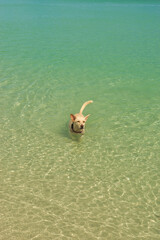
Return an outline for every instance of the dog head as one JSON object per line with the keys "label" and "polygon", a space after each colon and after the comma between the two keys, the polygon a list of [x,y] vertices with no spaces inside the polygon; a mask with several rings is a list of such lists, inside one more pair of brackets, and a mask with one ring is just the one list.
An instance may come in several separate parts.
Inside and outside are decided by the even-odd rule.
{"label": "dog head", "polygon": [[70,114],[71,119],[74,125],[73,124],[74,128],[74,131],[78,132],[82,132],[84,130],[85,126],[85,124],[87,120],[90,115],[90,114],[84,117],[82,114],[74,114],[76,115]]}

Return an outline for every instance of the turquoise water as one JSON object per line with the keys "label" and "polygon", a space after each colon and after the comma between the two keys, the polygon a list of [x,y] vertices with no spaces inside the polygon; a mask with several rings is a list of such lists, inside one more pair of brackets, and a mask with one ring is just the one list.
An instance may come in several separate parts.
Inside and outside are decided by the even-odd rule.
{"label": "turquoise water", "polygon": [[[31,239],[44,240],[74,239],[87,240],[158,240],[160,236],[160,124],[160,1],[106,1],[98,1],[18,0],[0,0],[0,135],[1,139],[0,162],[0,240],[27,240]],[[86,133],[81,141],[72,140],[68,133],[68,125],[70,114],[78,112],[82,104],[88,100],[94,100],[93,104],[87,106],[84,113],[91,114],[86,125]]]}

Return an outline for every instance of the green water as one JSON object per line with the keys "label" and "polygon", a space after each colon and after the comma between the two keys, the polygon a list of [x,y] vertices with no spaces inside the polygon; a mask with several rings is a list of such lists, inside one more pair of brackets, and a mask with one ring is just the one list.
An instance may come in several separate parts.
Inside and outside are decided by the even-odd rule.
{"label": "green water", "polygon": [[[160,236],[160,90],[160,1],[99,1],[17,0],[0,0],[0,135],[1,139],[0,150],[0,240],[67,240],[71,239],[80,240],[158,240]],[[86,125],[86,133],[81,142],[71,139],[68,133],[69,114],[78,112],[82,104],[88,100],[94,100],[93,104],[87,106],[84,113],[91,114]]]}

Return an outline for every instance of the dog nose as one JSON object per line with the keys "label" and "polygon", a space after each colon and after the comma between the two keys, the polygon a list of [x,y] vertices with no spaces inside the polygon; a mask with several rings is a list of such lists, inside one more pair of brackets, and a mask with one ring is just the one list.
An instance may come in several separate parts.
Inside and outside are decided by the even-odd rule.
{"label": "dog nose", "polygon": [[83,125],[82,124],[80,128],[83,129]]}

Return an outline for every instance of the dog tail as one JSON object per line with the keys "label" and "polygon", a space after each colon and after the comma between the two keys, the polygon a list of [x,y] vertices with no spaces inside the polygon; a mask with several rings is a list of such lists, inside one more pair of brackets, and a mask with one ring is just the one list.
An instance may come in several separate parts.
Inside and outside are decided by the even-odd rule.
{"label": "dog tail", "polygon": [[86,102],[82,105],[82,106],[79,113],[82,114],[82,113],[84,109],[88,104],[93,103],[93,101],[91,100]]}

